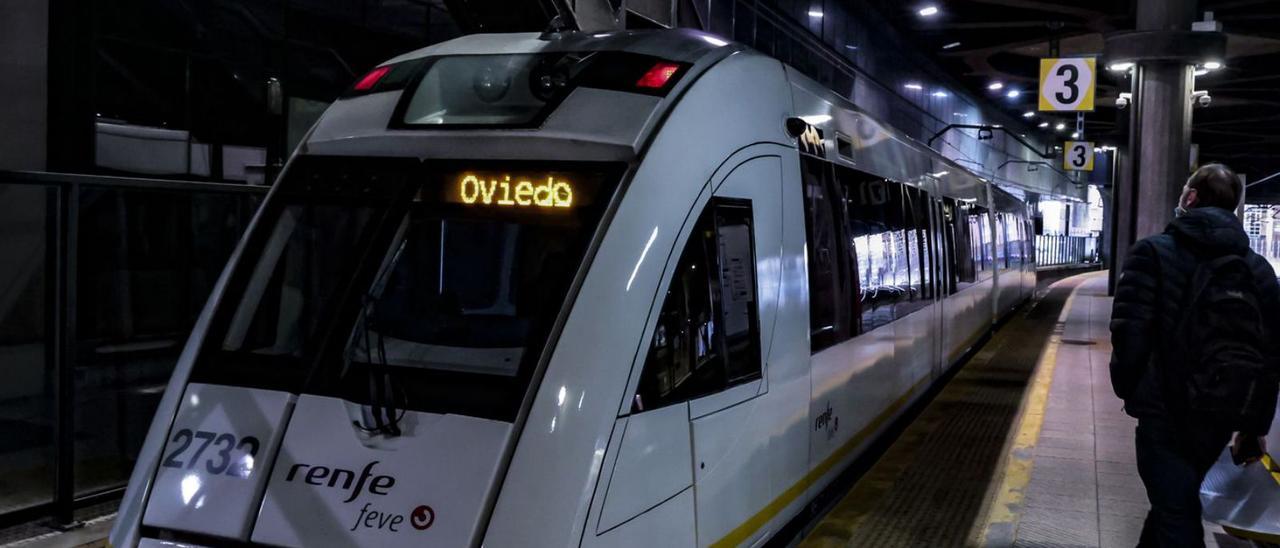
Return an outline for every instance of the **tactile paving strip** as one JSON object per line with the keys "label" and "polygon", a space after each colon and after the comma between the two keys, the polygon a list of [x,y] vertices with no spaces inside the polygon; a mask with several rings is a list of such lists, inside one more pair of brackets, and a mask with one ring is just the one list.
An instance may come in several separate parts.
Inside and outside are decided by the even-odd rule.
{"label": "tactile paving strip", "polygon": [[1042,299],[1003,326],[937,396],[885,454],[802,542],[801,547],[936,547],[973,545],[980,533],[984,505],[1006,448],[1007,437],[1013,429],[1024,394],[1032,379],[1043,344],[1053,332],[1065,301],[1079,282],[1071,279],[1054,285]]}

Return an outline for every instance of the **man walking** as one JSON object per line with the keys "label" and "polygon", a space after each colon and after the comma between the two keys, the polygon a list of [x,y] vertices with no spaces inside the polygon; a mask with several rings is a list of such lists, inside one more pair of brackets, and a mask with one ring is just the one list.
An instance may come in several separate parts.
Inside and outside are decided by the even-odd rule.
{"label": "man walking", "polygon": [[1234,213],[1244,189],[1236,174],[1222,164],[1206,164],[1187,180],[1176,210],[1177,216],[1161,234],[1143,239],[1131,248],[1116,288],[1111,327],[1113,348],[1110,371],[1114,392],[1125,401],[1125,412],[1139,420],[1136,435],[1137,466],[1151,505],[1138,546],[1204,546],[1199,489],[1205,476],[1233,434],[1232,453],[1237,463],[1250,463],[1260,458],[1277,402],[1277,380],[1280,376],[1280,288],[1269,262],[1249,249],[1247,236]]}

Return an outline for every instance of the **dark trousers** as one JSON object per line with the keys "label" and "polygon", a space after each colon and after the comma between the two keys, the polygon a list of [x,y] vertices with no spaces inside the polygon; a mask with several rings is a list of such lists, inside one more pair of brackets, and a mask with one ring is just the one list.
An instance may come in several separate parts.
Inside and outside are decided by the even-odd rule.
{"label": "dark trousers", "polygon": [[1145,520],[1138,547],[1204,547],[1204,541],[1199,494],[1201,483],[1229,440],[1232,433],[1197,421],[1170,421],[1165,419],[1141,418],[1136,431],[1136,451],[1138,471],[1146,489],[1151,508]]}

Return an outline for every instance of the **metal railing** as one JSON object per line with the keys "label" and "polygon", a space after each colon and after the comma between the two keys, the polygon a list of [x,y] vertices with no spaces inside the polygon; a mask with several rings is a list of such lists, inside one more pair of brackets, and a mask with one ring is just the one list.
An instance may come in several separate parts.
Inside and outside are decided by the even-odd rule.
{"label": "metal railing", "polygon": [[1091,236],[1035,235],[1035,243],[1036,261],[1038,267],[1054,267],[1079,264],[1084,265],[1095,264],[1100,260],[1098,236]]}
{"label": "metal railing", "polygon": [[0,525],[50,516],[63,526],[73,523],[75,508],[120,495],[136,458],[146,431],[188,333],[227,260],[268,189],[244,185],[42,173],[0,172],[0,343],[0,358],[7,378],[0,391],[0,475],[29,478],[16,489],[0,490]]}

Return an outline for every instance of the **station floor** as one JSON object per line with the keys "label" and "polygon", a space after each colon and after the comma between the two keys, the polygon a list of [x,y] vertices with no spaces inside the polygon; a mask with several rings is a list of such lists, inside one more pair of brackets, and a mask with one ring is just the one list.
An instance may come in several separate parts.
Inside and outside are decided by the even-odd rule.
{"label": "station floor", "polygon": [[[1040,299],[1015,314],[946,386],[852,488],[799,543],[803,548],[825,548],[855,546],[902,547],[980,546],[1135,547],[1149,505],[1135,466],[1134,437],[1135,420],[1122,413],[1122,403],[1111,391],[1108,369],[1111,298],[1106,295],[1107,273],[1097,272],[1064,279],[1050,286]],[[1253,546],[1206,523],[1206,545],[1226,547]]]}

